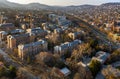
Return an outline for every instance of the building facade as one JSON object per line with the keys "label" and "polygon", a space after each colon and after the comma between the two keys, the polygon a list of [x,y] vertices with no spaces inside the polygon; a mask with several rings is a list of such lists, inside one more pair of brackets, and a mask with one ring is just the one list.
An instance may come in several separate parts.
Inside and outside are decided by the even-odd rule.
{"label": "building facade", "polygon": [[92,58],[92,60],[97,60],[102,64],[104,64],[110,55],[109,53],[102,51],[100,51],[96,53],[95,57]]}
{"label": "building facade", "polygon": [[54,49],[54,53],[57,53],[61,55],[64,55],[66,52],[71,51],[80,44],[81,44],[81,41],[79,40],[75,40],[72,42],[68,42],[64,43],[59,46],[55,46]]}
{"label": "building facade", "polygon": [[0,31],[0,41],[6,40],[8,38],[6,38],[8,34],[8,33],[4,31]]}
{"label": "building facade", "polygon": [[3,22],[3,15],[0,14],[0,24],[4,23]]}
{"label": "building facade", "polygon": [[82,34],[81,32],[77,32],[73,33],[69,33],[68,36],[72,39],[74,40],[80,37]]}
{"label": "building facade", "polygon": [[37,37],[43,38],[47,35],[47,31],[44,30],[39,27],[37,28],[27,29],[27,33],[34,33],[36,38]]}
{"label": "building facade", "polygon": [[15,28],[14,24],[10,23],[6,23],[4,24],[0,24],[0,30],[3,31],[9,32],[10,31],[15,29]]}
{"label": "building facade", "polygon": [[29,44],[24,44],[18,45],[18,54],[19,58],[21,58],[23,60],[27,58],[29,55],[29,57],[33,56],[37,54],[41,51],[46,51],[48,48],[48,43],[47,42],[43,40],[39,40],[38,42],[34,42]]}
{"label": "building facade", "polygon": [[112,26],[113,31],[120,32],[120,20],[116,20],[118,21],[113,22],[113,28]]}
{"label": "building facade", "polygon": [[36,41],[35,40],[35,34],[29,33],[25,33],[27,34],[22,34],[12,35],[8,35],[7,38],[7,47],[11,49],[15,48],[20,44],[26,44],[32,42]]}

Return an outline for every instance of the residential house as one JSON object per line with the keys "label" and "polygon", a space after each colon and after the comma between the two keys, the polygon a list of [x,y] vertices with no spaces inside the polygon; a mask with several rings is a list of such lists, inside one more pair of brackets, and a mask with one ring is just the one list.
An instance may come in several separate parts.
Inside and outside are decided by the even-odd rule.
{"label": "residential house", "polygon": [[117,42],[118,41],[120,41],[120,34],[118,33],[114,34],[113,35],[113,40]]}

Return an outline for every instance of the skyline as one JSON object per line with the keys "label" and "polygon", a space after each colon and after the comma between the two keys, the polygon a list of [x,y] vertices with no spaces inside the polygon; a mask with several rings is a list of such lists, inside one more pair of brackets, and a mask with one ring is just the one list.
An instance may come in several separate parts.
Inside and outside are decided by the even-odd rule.
{"label": "skyline", "polygon": [[63,6],[74,5],[81,5],[86,4],[95,5],[99,5],[104,3],[113,2],[120,2],[120,0],[113,0],[115,1],[111,0],[91,0],[87,1],[83,0],[49,0],[51,1],[47,0],[8,0],[8,1],[22,4],[36,3],[39,3],[53,6],[55,5],[59,6]]}

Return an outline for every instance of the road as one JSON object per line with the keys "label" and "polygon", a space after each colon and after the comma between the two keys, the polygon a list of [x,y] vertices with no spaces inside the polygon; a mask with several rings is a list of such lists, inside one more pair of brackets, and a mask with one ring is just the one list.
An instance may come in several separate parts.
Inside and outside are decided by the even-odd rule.
{"label": "road", "polygon": [[[87,23],[80,18],[80,17],[73,15],[68,14],[70,18],[69,19],[75,22],[80,25],[82,23],[84,25],[86,25],[82,28],[89,30],[87,31],[91,31],[95,36],[96,34],[96,38],[98,35],[99,38],[103,43],[104,44],[108,46],[111,46],[111,48],[116,49],[120,47],[114,42],[105,34],[102,32],[97,28]],[[82,26],[81,25],[81,27],[82,27]]]}
{"label": "road", "polygon": [[6,53],[2,50],[0,48],[0,54],[4,57],[5,61],[9,63],[9,64],[15,66],[19,71],[20,69],[20,73],[21,72],[29,77],[29,79],[40,79],[32,73],[35,73],[31,71],[26,69],[27,68],[23,67],[24,66],[18,63],[18,62],[14,60]]}
{"label": "road", "polygon": [[21,66],[15,62],[15,61],[11,59],[9,55],[2,50],[0,48],[0,54],[4,57],[5,61],[18,68],[19,67]]}

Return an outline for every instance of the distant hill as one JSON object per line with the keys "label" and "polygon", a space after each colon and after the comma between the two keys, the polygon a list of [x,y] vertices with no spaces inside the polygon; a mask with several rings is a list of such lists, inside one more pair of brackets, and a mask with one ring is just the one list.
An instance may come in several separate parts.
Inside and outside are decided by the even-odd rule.
{"label": "distant hill", "polygon": [[25,6],[29,9],[46,9],[50,7],[50,6],[38,3],[31,3],[26,5]]}
{"label": "distant hill", "polygon": [[74,9],[72,10],[77,9],[85,9],[97,7],[94,5],[82,5],[76,6],[72,5],[74,6],[68,6],[65,8],[70,9]]}
{"label": "distant hill", "polygon": [[73,7],[78,8],[76,7],[86,8],[95,7],[95,5],[81,5],[77,6],[71,5],[73,6],[66,6],[69,7]]}
{"label": "distant hill", "polygon": [[[14,9],[15,8],[28,9],[44,9],[57,10],[72,10],[77,9],[75,10],[80,9],[87,9],[96,7],[96,5],[85,5],[73,6],[75,5],[69,6],[50,6],[38,3],[22,4],[21,4],[10,2],[6,0],[0,0],[0,8],[10,8]],[[99,6],[103,6],[116,5],[120,5],[120,3],[106,3]]]}
{"label": "distant hill", "polygon": [[120,2],[115,2],[117,3],[107,3],[101,5],[103,6],[109,6],[120,5]]}
{"label": "distant hill", "polygon": [[16,8],[29,9],[46,9],[50,6],[47,5],[36,3],[25,4],[21,4],[10,2],[6,0],[0,0],[0,7],[3,8]]}

